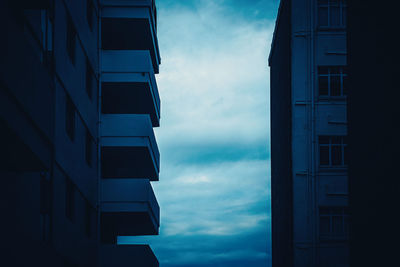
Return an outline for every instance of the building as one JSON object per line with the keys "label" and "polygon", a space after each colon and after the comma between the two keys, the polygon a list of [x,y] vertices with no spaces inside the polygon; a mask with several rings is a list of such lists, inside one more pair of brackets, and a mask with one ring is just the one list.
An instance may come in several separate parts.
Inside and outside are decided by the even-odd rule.
{"label": "building", "polygon": [[0,171],[1,182],[0,197],[2,217],[1,224],[1,261],[8,266],[158,266],[158,260],[148,245],[118,245],[118,236],[157,235],[159,230],[159,207],[150,182],[159,180],[159,153],[153,130],[159,126],[160,112],[160,102],[155,76],[159,71],[160,57],[157,38],[157,14],[154,0],[5,0],[0,2],[0,27],[2,33],[0,67]]}
{"label": "building", "polygon": [[347,107],[347,92],[348,88],[347,75],[346,28],[347,20],[345,0],[281,0],[269,60],[271,75],[271,156],[272,218],[272,256],[273,266],[349,266],[349,224],[348,191]]}
{"label": "building", "polygon": [[351,88],[348,98],[349,144],[350,159],[349,166],[349,189],[351,218],[350,231],[350,266],[393,266],[398,265],[398,258],[400,231],[400,218],[396,211],[399,205],[400,185],[398,170],[400,144],[398,140],[400,134],[398,124],[400,114],[398,106],[398,97],[400,70],[398,63],[400,59],[399,47],[400,43],[395,33],[398,32],[398,13],[392,2],[388,1],[379,3],[369,0],[353,0],[348,2],[348,39],[347,37],[349,83]]}

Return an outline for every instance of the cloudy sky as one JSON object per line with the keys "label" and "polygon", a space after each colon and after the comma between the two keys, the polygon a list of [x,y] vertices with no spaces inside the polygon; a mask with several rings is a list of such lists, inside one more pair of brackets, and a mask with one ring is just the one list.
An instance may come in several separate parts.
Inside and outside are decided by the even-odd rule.
{"label": "cloudy sky", "polygon": [[269,99],[269,72],[267,61],[279,0],[158,0],[158,35],[162,61],[157,79],[161,100],[161,127],[155,130],[161,155],[161,166],[160,181],[152,183],[161,209],[160,236],[148,237],[120,238],[119,243],[149,243],[163,267],[182,266],[270,266],[270,228]]}

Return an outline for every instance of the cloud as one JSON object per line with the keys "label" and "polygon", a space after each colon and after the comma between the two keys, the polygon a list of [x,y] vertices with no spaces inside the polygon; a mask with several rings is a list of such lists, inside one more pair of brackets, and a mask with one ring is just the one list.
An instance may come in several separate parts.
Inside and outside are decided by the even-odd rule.
{"label": "cloud", "polygon": [[149,243],[163,266],[266,266],[270,259],[270,243],[268,226],[270,222],[269,131],[269,71],[267,67],[267,59],[273,30],[274,18],[269,7],[277,8],[277,1],[256,0],[250,5],[247,0],[198,0],[184,1],[158,0],[159,24],[158,35],[162,61],[157,79],[161,100],[161,127],[155,130],[161,154],[161,166],[160,181],[152,184],[161,208],[161,220],[160,235],[152,237],[127,237],[118,239],[120,243]]}
{"label": "cloud", "polygon": [[[195,10],[169,10],[163,13],[161,8],[160,15],[170,25],[162,27],[162,19],[160,23],[160,47],[164,47],[164,58],[158,79],[162,105],[161,135],[156,132],[161,144],[166,138],[168,144],[184,139],[189,142],[239,142],[252,143],[261,141],[265,142],[269,125],[268,106],[268,81],[269,73],[267,67],[268,44],[273,27],[273,22],[265,20],[249,23],[245,21],[232,21],[232,16],[223,6],[219,6],[213,1],[204,1],[205,5],[199,7]],[[168,38],[161,38],[163,33]]]}

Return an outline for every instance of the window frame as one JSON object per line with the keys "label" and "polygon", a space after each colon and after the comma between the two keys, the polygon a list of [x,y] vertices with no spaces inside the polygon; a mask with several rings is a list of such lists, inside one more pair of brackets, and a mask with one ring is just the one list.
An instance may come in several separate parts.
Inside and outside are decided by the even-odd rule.
{"label": "window frame", "polygon": [[[342,100],[347,98],[348,92],[348,88],[346,88],[345,84],[345,80],[348,76],[347,72],[347,68],[345,65],[341,65],[331,66],[320,65],[317,69],[317,87],[318,91],[317,94],[319,99],[321,100],[325,99],[336,100]],[[332,77],[339,77],[340,79],[340,95],[332,95],[332,86],[331,81]],[[327,82],[328,86],[327,91],[328,89],[328,94],[321,94],[321,78],[323,77],[327,77],[328,81]],[[333,72],[334,67],[335,68],[339,68],[339,72]],[[322,71],[323,67],[327,69],[327,73]]]}
{"label": "window frame", "polygon": [[[319,161],[318,163],[319,167],[323,169],[332,168],[346,168],[348,167],[346,154],[346,150],[348,146],[347,141],[347,136],[345,135],[319,135],[318,138],[318,157]],[[341,158],[341,163],[339,164],[333,164],[333,159],[332,153],[333,155],[333,149],[331,148],[335,146],[340,146]],[[328,147],[329,163],[327,164],[321,164],[321,147]],[[333,138],[340,138],[340,142],[339,144],[331,142]],[[321,138],[329,138],[329,140],[327,144],[325,143],[321,143]]]}
{"label": "window frame", "polygon": [[[317,25],[318,29],[323,30],[343,30],[346,28],[347,22],[347,4],[346,0],[323,0],[327,2],[322,4],[322,0],[317,0]],[[339,25],[331,25],[331,17],[332,11],[331,11],[333,7],[338,7],[339,9],[339,21],[340,21]],[[327,20],[328,24],[326,25],[322,25],[321,26],[319,17],[320,15],[320,9],[321,9],[323,8],[327,9]],[[337,4],[334,3],[337,2]]]}
{"label": "window frame", "polygon": [[[350,214],[347,206],[320,206],[318,210],[318,235],[320,241],[334,241],[349,240],[349,220]],[[322,224],[321,222],[322,218],[329,218],[329,230],[326,234],[321,232]],[[334,217],[341,217],[341,225],[342,231],[334,231]],[[326,213],[322,213],[323,208],[330,211]],[[337,212],[338,209],[341,212]]]}

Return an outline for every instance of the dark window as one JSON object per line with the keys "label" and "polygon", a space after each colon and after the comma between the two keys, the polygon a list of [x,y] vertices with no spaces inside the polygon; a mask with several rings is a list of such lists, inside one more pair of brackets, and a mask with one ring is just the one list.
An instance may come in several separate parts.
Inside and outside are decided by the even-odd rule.
{"label": "dark window", "polygon": [[348,162],[347,149],[347,140],[345,136],[319,136],[319,162],[320,166],[325,167],[343,167],[347,166]]}
{"label": "dark window", "polygon": [[320,76],[319,79],[319,95],[321,95],[325,96],[329,95],[329,81],[328,76]]}
{"label": "dark window", "polygon": [[95,17],[95,11],[94,6],[92,0],[87,0],[87,7],[86,11],[87,13],[86,15],[88,24],[91,31],[93,30],[94,21]]}
{"label": "dark window", "polygon": [[318,66],[318,88],[320,97],[342,97],[347,95],[347,77],[346,68],[343,66]]}
{"label": "dark window", "polygon": [[92,214],[92,209],[90,204],[87,200],[86,202],[85,215],[85,232],[88,238],[92,237],[91,236],[91,232]]}
{"label": "dark window", "polygon": [[66,44],[67,52],[73,64],[75,64],[76,45],[76,31],[71,18],[69,17],[68,16],[67,23],[67,29]]}
{"label": "dark window", "polygon": [[40,11],[42,12],[41,17],[42,15],[41,22],[41,28],[43,44],[44,57],[43,60],[44,64],[49,67],[52,67],[53,61],[53,27],[54,21],[53,12],[52,8],[51,8]]}
{"label": "dark window", "polygon": [[90,130],[86,130],[86,138],[85,155],[86,161],[89,166],[92,166],[92,150],[93,144],[92,137],[89,131]]}
{"label": "dark window", "polygon": [[52,60],[53,30],[53,11],[52,7],[38,6],[35,9],[33,6],[28,8],[22,8],[19,19],[23,24],[23,28],[27,38],[27,40],[31,45],[34,51],[39,57],[41,62],[46,66],[51,67]]}
{"label": "dark window", "polygon": [[66,114],[65,112],[66,118],[65,117],[66,126],[66,131],[68,136],[69,136],[72,141],[74,140],[75,132],[75,107],[70,97],[67,94],[66,99]]}
{"label": "dark window", "polygon": [[72,181],[68,178],[66,178],[66,186],[65,205],[65,212],[66,216],[69,220],[74,221],[75,213],[75,187]]}
{"label": "dark window", "polygon": [[92,99],[93,83],[93,71],[91,67],[90,61],[87,58],[86,63],[86,91],[88,95],[89,98]]}
{"label": "dark window", "polygon": [[329,146],[320,146],[320,165],[329,165]]}
{"label": "dark window", "polygon": [[[348,146],[346,145],[344,147],[343,160],[345,165],[348,165],[349,161],[348,148]],[[343,140],[344,144],[348,144],[347,143],[347,137],[344,137],[344,142]]]}
{"label": "dark window", "polygon": [[342,145],[342,137],[334,136],[332,137],[331,138],[331,157],[332,165],[336,165],[334,166],[340,165],[344,165],[342,159],[343,150]]}
{"label": "dark window", "polygon": [[348,239],[349,233],[349,215],[347,207],[319,207],[319,228],[320,240],[344,240]]}
{"label": "dark window", "polygon": [[318,26],[321,28],[342,28],[346,26],[346,0],[318,0]]}
{"label": "dark window", "polygon": [[41,177],[40,186],[40,210],[41,214],[48,214],[50,211],[50,194],[51,190],[50,183],[45,177]]}

